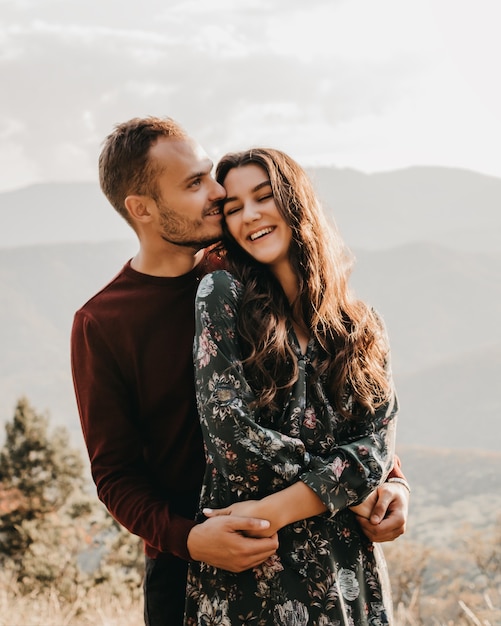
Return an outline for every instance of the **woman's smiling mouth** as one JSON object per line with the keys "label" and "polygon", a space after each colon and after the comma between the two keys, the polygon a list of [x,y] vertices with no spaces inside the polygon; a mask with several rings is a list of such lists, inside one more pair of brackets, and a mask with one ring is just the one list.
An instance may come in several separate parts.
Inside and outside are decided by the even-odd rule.
{"label": "woman's smiling mouth", "polygon": [[272,232],[275,228],[276,227],[269,227],[263,228],[249,235],[248,238],[252,241],[254,241]]}

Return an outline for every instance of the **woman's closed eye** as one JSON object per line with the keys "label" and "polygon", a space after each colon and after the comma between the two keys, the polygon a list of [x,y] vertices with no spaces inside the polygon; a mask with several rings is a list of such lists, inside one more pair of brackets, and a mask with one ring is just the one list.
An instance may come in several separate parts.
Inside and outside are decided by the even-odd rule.
{"label": "woman's closed eye", "polygon": [[234,205],[227,207],[226,205],[224,208],[224,215],[225,217],[237,213],[242,207],[238,205]]}

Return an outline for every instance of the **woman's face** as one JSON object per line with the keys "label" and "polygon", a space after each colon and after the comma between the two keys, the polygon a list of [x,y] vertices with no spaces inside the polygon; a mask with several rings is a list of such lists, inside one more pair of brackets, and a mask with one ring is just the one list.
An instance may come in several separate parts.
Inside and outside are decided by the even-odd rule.
{"label": "woman's face", "polygon": [[227,193],[227,197],[224,201],[224,218],[229,232],[238,244],[250,255],[259,262],[270,266],[274,272],[279,271],[284,264],[290,265],[288,255],[292,237],[292,230],[280,213],[275,203],[269,178],[265,170],[257,164],[249,164],[244,166],[234,168],[229,171],[223,183]]}

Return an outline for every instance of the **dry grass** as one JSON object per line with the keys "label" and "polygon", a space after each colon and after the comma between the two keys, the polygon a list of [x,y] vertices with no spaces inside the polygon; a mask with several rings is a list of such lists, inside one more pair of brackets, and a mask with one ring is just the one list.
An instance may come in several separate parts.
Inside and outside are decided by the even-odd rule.
{"label": "dry grass", "polygon": [[[485,546],[475,534],[466,533],[463,546],[456,538],[456,550],[424,548],[422,544],[403,537],[398,542],[384,545],[391,576],[395,609],[395,626],[501,626],[501,579],[497,561],[491,561],[497,553],[497,534],[487,539],[484,532]],[[139,584],[126,586],[120,578],[92,587],[88,591],[71,583],[65,587],[65,597],[53,587],[23,595],[22,590],[10,573],[0,570],[0,626],[143,626],[142,593]],[[483,566],[474,573],[473,562],[480,562]]]}
{"label": "dry grass", "polygon": [[125,593],[120,597],[107,593],[105,589],[99,588],[85,592],[76,592],[76,599],[70,602],[61,599],[54,589],[49,589],[44,592],[34,592],[23,596],[20,592],[18,586],[3,573],[0,573],[0,626],[139,626],[143,625],[142,602],[129,593]]}
{"label": "dry grass", "polygon": [[[82,591],[73,602],[63,601],[53,589],[42,593],[34,593],[24,596],[20,594],[17,586],[7,579],[5,575],[0,572],[0,626],[139,626],[143,625],[142,601],[128,593],[118,598],[102,588],[97,588],[86,593]],[[443,612],[443,608],[437,607],[438,614],[434,617],[420,618],[422,599],[420,589],[416,589],[406,606],[401,601],[395,608],[395,626],[501,626],[501,611],[496,611],[488,594],[484,599],[486,607],[478,612],[470,608],[465,600],[459,599],[453,600],[458,609],[457,616],[450,619]]]}

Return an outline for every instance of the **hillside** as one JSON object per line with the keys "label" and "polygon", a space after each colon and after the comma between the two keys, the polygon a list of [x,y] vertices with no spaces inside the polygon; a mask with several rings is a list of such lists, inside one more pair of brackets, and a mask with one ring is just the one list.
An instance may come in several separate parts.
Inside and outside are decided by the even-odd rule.
{"label": "hillside", "polygon": [[318,168],[311,171],[312,178],[325,205],[332,213],[344,237],[351,247],[359,249],[378,250],[415,242],[424,241],[448,246],[458,250],[501,253],[501,179],[482,175],[471,171],[432,167],[413,167],[407,169],[384,173],[366,174],[352,170],[328,168]]}
{"label": "hillside", "polygon": [[[463,170],[419,167],[369,175],[351,170],[331,168],[311,169],[312,178],[327,208],[333,212],[342,234],[358,257],[351,282],[357,294],[377,308],[384,318],[391,338],[393,368],[401,405],[399,442],[426,446],[501,450],[501,398],[495,393],[501,373],[501,180]],[[38,185],[0,195],[0,346],[0,422],[10,417],[18,397],[25,393],[38,410],[49,410],[56,422],[67,424],[77,439],[80,435],[69,367],[69,335],[74,311],[110,279],[137,248],[133,232],[113,210],[94,183]]]}
{"label": "hillside", "polygon": [[[414,242],[424,241],[454,248],[458,250],[500,253],[501,225],[501,180],[469,171],[435,167],[415,167],[391,172],[368,174],[349,169],[329,168],[312,168],[308,170],[323,202],[336,221],[346,241],[353,249],[381,250]],[[103,241],[134,238],[131,230],[107,202],[96,182],[41,184],[10,192],[0,193],[0,248],[19,246],[70,242]]]}
{"label": "hillside", "polygon": [[[489,255],[460,253],[433,245],[418,244],[385,251],[360,253],[353,281],[357,292],[375,305],[385,318],[391,338],[394,372],[402,409],[399,430],[399,441],[403,444],[417,444],[433,447],[479,448],[501,451],[500,425],[501,399],[492,392],[501,376],[500,345],[501,261]],[[0,250],[0,413],[2,420],[10,418],[18,396],[25,393],[38,410],[49,410],[55,421],[66,424],[76,437],[80,437],[69,366],[69,335],[74,311],[111,278],[136,249],[132,241],[92,244],[56,245]]]}
{"label": "hillside", "polygon": [[492,527],[501,523],[501,493],[499,489],[499,476],[501,476],[501,454],[464,449],[460,450],[432,447],[399,445],[397,450],[404,464],[405,473],[412,487],[410,506],[409,528],[406,534],[406,541],[418,541],[423,544],[446,545],[453,546],[456,539],[455,532],[459,533],[467,524],[477,529]]}
{"label": "hillside", "polygon": [[490,440],[498,441],[501,434],[501,400],[495,390],[499,388],[501,372],[501,344],[497,343],[488,348],[465,354],[461,357],[448,360],[408,376],[396,374],[399,395],[402,401],[402,409],[400,419],[401,428],[405,433],[405,440],[421,446],[430,446],[433,439],[442,447],[458,448],[500,450],[501,446],[497,443],[486,443]]}
{"label": "hillside", "polygon": [[445,246],[421,242],[382,251],[359,251],[351,282],[357,294],[377,308],[383,315],[389,330],[394,350],[394,369],[403,375],[452,359],[479,349],[486,349],[501,343],[501,255],[455,251]]}
{"label": "hillside", "polygon": [[125,239],[134,240],[133,232],[109,204],[96,183],[69,183],[37,184],[15,191],[0,193],[0,217],[2,224],[0,231],[0,248],[7,248],[36,245],[116,240]]}

